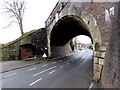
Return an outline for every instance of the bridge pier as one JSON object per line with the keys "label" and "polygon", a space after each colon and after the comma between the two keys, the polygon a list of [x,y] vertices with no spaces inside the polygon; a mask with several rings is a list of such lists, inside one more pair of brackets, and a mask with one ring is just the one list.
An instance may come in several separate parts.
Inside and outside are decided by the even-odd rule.
{"label": "bridge pier", "polygon": [[51,58],[51,52],[50,39],[50,32],[51,34],[50,30],[47,30],[47,41],[48,53],[48,58]]}
{"label": "bridge pier", "polygon": [[67,45],[61,46],[52,46],[52,54],[51,52],[52,57],[62,57],[66,56],[72,52],[70,45],[70,43],[65,44]]}
{"label": "bridge pier", "polygon": [[103,67],[104,63],[104,59],[106,51],[106,46],[101,45],[100,44],[99,49],[94,50],[94,62],[93,66],[94,64],[93,68],[94,66],[94,72],[93,70],[94,75],[93,76],[93,80],[99,82],[101,79]]}

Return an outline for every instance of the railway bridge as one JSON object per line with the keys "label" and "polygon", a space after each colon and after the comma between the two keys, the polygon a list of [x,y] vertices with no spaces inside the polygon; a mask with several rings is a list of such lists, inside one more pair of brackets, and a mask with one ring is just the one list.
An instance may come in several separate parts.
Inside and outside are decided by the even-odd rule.
{"label": "railway bridge", "polygon": [[110,34],[113,27],[112,27],[114,19],[116,15],[116,11],[117,6],[116,2],[92,2],[94,1],[86,2],[73,2],[69,0],[65,2],[59,0],[55,7],[48,18],[45,23],[45,27],[47,31],[48,52],[49,57],[62,57],[67,55],[71,53],[70,42],[72,39],[73,38],[79,35],[85,35],[91,38],[93,44],[94,50],[94,65],[93,63],[94,68],[93,73],[94,71],[93,79],[97,81],[99,81],[101,80],[102,72],[104,64],[105,54],[106,56],[106,50],[109,44]]}

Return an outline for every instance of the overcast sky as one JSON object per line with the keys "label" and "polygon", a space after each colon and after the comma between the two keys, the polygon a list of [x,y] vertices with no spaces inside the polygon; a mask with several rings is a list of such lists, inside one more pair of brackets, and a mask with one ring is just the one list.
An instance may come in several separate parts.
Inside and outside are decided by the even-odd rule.
{"label": "overcast sky", "polygon": [[[24,24],[24,32],[27,32],[34,29],[38,29],[44,27],[44,23],[47,19],[51,12],[55,6],[58,0],[25,0],[27,3],[27,7],[26,5],[27,9],[24,17],[23,26]],[[4,29],[3,27],[4,27],[8,24],[9,20],[9,19],[5,13],[3,13],[3,10],[1,8],[3,8],[4,4],[3,6],[3,0],[0,0],[0,42],[2,44],[7,43],[14,40],[19,37],[20,37],[21,33],[19,29],[18,24],[14,24],[8,28]],[[91,42],[90,39],[88,39],[85,41],[90,42]],[[83,41],[83,44],[85,40],[82,40],[81,42]]]}
{"label": "overcast sky", "polygon": [[[34,29],[38,29],[42,27],[44,27],[44,23],[47,19],[53,9],[56,4],[58,0],[25,0],[27,3],[27,7],[26,5],[27,9],[24,17],[24,23],[23,21],[24,27],[24,32],[27,32]],[[3,9],[2,10],[1,8],[3,8],[3,4],[3,0],[0,0],[0,38],[0,43],[6,43],[16,39],[17,38],[21,35],[21,33],[19,29],[18,24],[14,24],[10,27],[5,29],[2,27],[4,27],[8,24],[9,20],[9,19],[5,13],[3,13]]]}

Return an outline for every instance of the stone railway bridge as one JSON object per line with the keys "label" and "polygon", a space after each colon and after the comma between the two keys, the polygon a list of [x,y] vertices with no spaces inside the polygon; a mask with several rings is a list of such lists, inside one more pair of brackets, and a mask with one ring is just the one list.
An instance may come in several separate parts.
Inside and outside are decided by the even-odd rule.
{"label": "stone railway bridge", "polygon": [[[5,58],[9,59],[10,55],[15,55],[13,56],[17,59],[24,59],[34,57],[42,57],[43,53],[47,52],[49,57],[62,57],[67,55],[71,53],[70,43],[73,38],[79,35],[86,35],[90,37],[92,41],[94,49],[94,67],[93,74],[94,72],[93,79],[96,81],[102,81],[102,83],[103,87],[108,88],[120,88],[120,62],[119,55],[120,53],[118,48],[120,44],[118,44],[120,41],[117,39],[120,39],[118,36],[120,33],[119,29],[120,15],[120,3],[116,2],[91,2],[79,2],[70,2],[70,0],[68,0],[65,2],[63,2],[59,0],[55,7],[48,18],[45,23],[45,28],[44,28],[27,33],[23,36],[8,44],[2,47],[2,55],[3,61]],[[48,51],[45,50],[46,46],[48,49]]]}
{"label": "stone railway bridge", "polygon": [[[112,87],[116,85],[116,88],[120,82],[119,83],[117,79],[116,81],[117,84],[114,85],[110,83],[115,83],[112,78],[113,76],[108,76],[108,74],[110,74],[106,71],[104,74],[102,73],[105,60],[106,51],[109,44],[109,42],[111,34],[110,34],[113,28],[114,20],[118,14],[116,13],[118,12],[117,5],[118,5],[117,2],[76,2],[72,2],[69,0],[65,2],[60,1],[58,2],[48,18],[45,23],[45,27],[47,31],[48,50],[48,53],[49,57],[62,57],[69,54],[71,52],[70,43],[71,39],[79,35],[86,35],[90,37],[92,41],[94,49],[94,74],[93,79],[96,81],[100,81],[103,74],[103,76],[107,76],[112,79],[109,81],[108,82],[105,80],[110,80],[109,78],[103,80],[104,87]],[[118,74],[114,77],[118,77],[119,76],[118,72],[112,71]]]}

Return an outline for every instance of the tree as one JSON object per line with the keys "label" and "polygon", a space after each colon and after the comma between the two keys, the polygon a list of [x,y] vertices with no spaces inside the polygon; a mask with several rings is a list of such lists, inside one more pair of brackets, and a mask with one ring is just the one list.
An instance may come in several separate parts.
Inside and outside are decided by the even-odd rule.
{"label": "tree", "polygon": [[15,22],[18,23],[22,36],[24,34],[23,29],[23,16],[25,12],[26,6],[25,8],[26,4],[25,1],[19,0],[10,0],[8,1],[4,1],[4,8],[3,8],[5,13],[12,19],[10,23],[8,24],[10,25]]}

